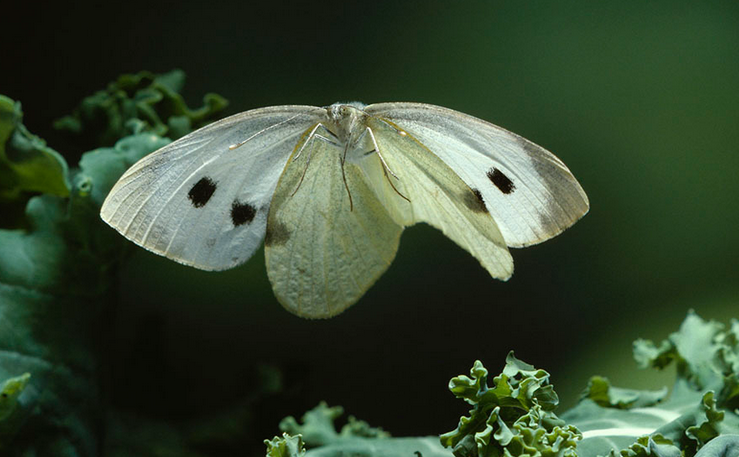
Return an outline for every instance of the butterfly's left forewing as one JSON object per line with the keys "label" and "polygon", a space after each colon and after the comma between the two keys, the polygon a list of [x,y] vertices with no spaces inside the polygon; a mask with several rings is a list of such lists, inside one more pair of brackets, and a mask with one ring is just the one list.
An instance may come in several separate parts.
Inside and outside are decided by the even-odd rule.
{"label": "butterfly's left forewing", "polygon": [[279,106],[249,111],[229,117],[194,132],[143,158],[126,171],[110,192],[101,208],[101,218],[130,240],[149,250],[182,263],[206,270],[220,270],[230,268],[247,260],[260,245],[264,236],[269,205],[278,179],[293,149],[309,128],[325,110],[307,106]]}

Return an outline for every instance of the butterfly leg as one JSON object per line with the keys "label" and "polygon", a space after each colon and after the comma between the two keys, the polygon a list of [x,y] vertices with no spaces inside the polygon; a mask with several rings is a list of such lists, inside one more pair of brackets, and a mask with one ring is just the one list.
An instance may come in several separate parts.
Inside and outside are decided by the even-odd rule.
{"label": "butterfly leg", "polygon": [[370,127],[366,127],[366,131],[369,135],[374,146],[374,150],[377,154],[380,160],[383,167],[383,171],[387,180],[395,192],[402,198],[410,203],[410,200],[405,196],[397,189],[388,175],[388,173],[396,179],[400,180],[400,178],[390,169],[382,155],[378,144],[375,135]]}
{"label": "butterfly leg", "polygon": [[345,167],[346,157],[349,150],[349,144],[347,144],[344,149],[344,153],[339,159],[343,182],[349,198],[350,208],[350,212],[353,211],[353,201],[350,189],[349,189],[347,181],[346,182]]}
{"label": "butterfly leg", "polygon": [[316,133],[318,129],[322,127],[327,132],[336,140],[338,140],[338,137],[321,123],[317,123],[311,130],[306,140],[303,144],[298,152],[292,160],[297,160],[301,155],[303,150],[308,143],[314,138],[320,139],[326,142],[335,146],[340,147],[340,144],[325,136]]}
{"label": "butterfly leg", "polygon": [[[340,144],[325,136],[316,133],[318,129],[321,127],[338,141],[338,137],[321,123],[317,123],[311,130],[307,138],[297,153],[292,160],[294,161],[299,158],[307,144],[314,139],[320,139],[339,148]],[[307,158],[305,167],[298,184],[294,191],[290,195],[294,196],[301,186],[308,169],[312,157],[313,149],[311,149]]]}

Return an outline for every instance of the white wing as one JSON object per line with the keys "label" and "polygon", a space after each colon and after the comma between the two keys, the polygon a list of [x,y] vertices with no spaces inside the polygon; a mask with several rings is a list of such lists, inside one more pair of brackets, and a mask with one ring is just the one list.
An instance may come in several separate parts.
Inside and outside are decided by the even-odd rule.
{"label": "white wing", "polygon": [[542,242],[560,233],[582,217],[590,209],[587,196],[566,166],[550,152],[515,134],[485,121],[453,110],[432,105],[416,103],[380,103],[364,108],[368,114],[387,120],[409,133],[438,156],[471,187],[479,190],[488,209],[495,220],[508,246],[521,247]]}
{"label": "white wing", "polygon": [[[380,154],[372,154],[360,162],[367,180],[372,186],[378,198],[400,225],[406,226],[421,222],[425,222],[437,228],[476,258],[494,278],[507,280],[513,272],[513,261],[502,235],[495,221],[488,212],[479,192],[468,185],[446,164],[423,144],[411,136],[400,132],[384,121],[376,118],[369,118],[366,122],[375,136]],[[387,176],[379,164],[380,155],[387,165]]]}
{"label": "white wing", "polygon": [[290,155],[302,136],[325,115],[325,109],[306,106],[279,106],[244,112],[216,122],[189,134],[143,158],[126,171],[110,192],[101,209],[102,219],[130,240],[149,250],[182,263],[206,270],[218,270],[230,268],[246,261],[260,245],[264,236],[269,205],[280,175]]}

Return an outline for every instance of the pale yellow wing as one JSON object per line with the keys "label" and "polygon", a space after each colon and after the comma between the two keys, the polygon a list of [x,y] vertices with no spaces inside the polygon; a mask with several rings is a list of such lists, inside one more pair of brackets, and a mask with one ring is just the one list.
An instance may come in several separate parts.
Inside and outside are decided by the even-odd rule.
{"label": "pale yellow wing", "polygon": [[390,265],[397,251],[402,227],[394,221],[369,187],[359,167],[355,164],[347,162],[342,170],[341,160],[344,150],[314,136],[304,147],[299,143],[290,159],[278,182],[268,215],[265,245],[266,266],[275,294],[282,305],[294,314],[309,318],[325,318],[338,314],[357,301]]}
{"label": "pale yellow wing", "polygon": [[376,166],[377,161],[363,160],[361,165],[368,182],[372,183],[375,193],[398,223],[406,226],[421,222],[425,222],[437,228],[476,258],[493,277],[505,280],[513,273],[513,262],[505,241],[495,221],[488,212],[479,190],[470,187],[447,165],[436,155],[411,135],[378,118],[368,118],[367,125],[373,132],[381,156],[386,164],[387,175]]}

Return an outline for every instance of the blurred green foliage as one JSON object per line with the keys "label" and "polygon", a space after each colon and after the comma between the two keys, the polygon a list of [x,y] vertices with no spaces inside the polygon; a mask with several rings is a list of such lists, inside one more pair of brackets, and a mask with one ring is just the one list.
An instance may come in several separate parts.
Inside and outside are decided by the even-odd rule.
{"label": "blurred green foliage", "polygon": [[[68,178],[68,167],[61,155],[45,146],[44,141],[30,134],[21,122],[20,104],[0,95],[0,172],[6,185],[0,208],[13,203],[26,205],[22,224],[0,230],[0,382],[0,454],[12,456],[32,455],[77,456],[95,455],[103,446],[103,435],[99,432],[105,412],[107,383],[102,380],[109,376],[116,356],[103,349],[110,344],[111,315],[115,312],[115,300],[111,294],[115,276],[126,249],[124,242],[100,221],[99,209],[110,188],[125,170],[143,156],[167,144],[169,140],[151,132],[161,128],[145,120],[133,118],[126,122],[126,130],[112,147],[101,147],[85,153]],[[225,105],[220,103],[187,118],[188,129]],[[184,76],[180,71],[164,76],[172,82],[182,81]],[[178,93],[171,91],[158,99],[182,100]],[[242,407],[233,418],[248,418],[251,411]],[[116,455],[125,455],[129,448],[119,444]],[[167,110],[150,110],[166,120]],[[270,390],[264,384],[251,395]],[[168,91],[164,86],[153,90]],[[138,425],[147,419],[136,419]]]}
{"label": "blurred green foliage", "polygon": [[[195,271],[139,251],[123,269],[116,293],[120,301],[112,350],[120,362],[115,398],[136,410],[167,412],[167,418],[203,414],[232,403],[248,383],[248,367],[265,360],[292,367],[287,376],[303,403],[284,408],[261,437],[273,436],[279,418],[327,400],[401,435],[447,430],[454,426],[437,411],[460,412],[455,400],[437,389],[476,358],[501,365],[510,348],[525,360],[547,368],[565,409],[573,405],[591,375],[599,373],[618,386],[657,390],[671,382],[672,366],[656,377],[638,371],[626,349],[635,338],[661,338],[677,327],[690,307],[705,317],[728,321],[739,309],[739,189],[738,170],[739,118],[739,4],[732,1],[697,2],[664,0],[601,3],[578,0],[529,4],[480,1],[454,3],[430,0],[375,4],[340,2],[313,4],[231,2],[179,8],[153,3],[126,8],[60,4],[45,6],[41,16],[30,3],[15,18],[35,17],[33,34],[22,20],[7,22],[6,60],[24,64],[0,70],[0,91],[23,103],[25,124],[75,163],[68,151],[89,151],[92,141],[55,134],[51,123],[116,75],[138,68],[161,70],[181,66],[188,74],[186,101],[213,89],[230,99],[232,111],[279,104],[328,104],[338,100],[429,102],[457,109],[506,127],[553,151],[569,166],[591,199],[591,213],[560,237],[539,246],[513,252],[517,272],[507,284],[490,280],[476,262],[434,230],[420,226],[406,231],[393,266],[359,303],[338,319],[322,322],[301,321],[286,314],[273,298],[260,253],[240,269],[216,274]],[[418,413],[414,422],[386,411],[397,404]],[[200,394],[202,385],[211,385],[210,396]],[[444,318],[451,307],[458,318]],[[387,384],[387,373],[400,374]],[[134,376],[145,368],[148,378]]]}
{"label": "blurred green foliage", "polygon": [[189,109],[180,93],[184,85],[185,75],[182,70],[174,70],[159,76],[147,71],[121,75],[105,89],[84,98],[72,114],[62,117],[54,122],[55,129],[80,137],[92,147],[110,146],[130,132],[132,121],[144,123],[148,132],[174,140],[214,119],[213,114],[223,110],[227,105],[227,101],[222,97],[213,93],[207,93],[204,97],[204,105],[197,109]]}

